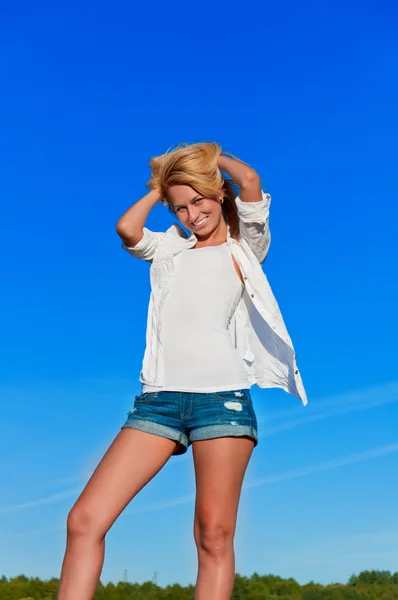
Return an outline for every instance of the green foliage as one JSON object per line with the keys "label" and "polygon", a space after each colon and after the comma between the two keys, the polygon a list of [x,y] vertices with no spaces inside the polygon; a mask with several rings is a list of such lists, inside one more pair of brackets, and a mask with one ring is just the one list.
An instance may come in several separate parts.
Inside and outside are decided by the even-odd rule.
{"label": "green foliage", "polygon": [[350,585],[369,584],[377,584],[381,585],[392,584],[398,584],[398,572],[392,575],[390,571],[383,571],[373,570],[371,571],[363,571],[357,576],[353,574],[349,581]]}
{"label": "green foliage", "polygon": [[[232,600],[398,600],[398,571],[393,574],[389,571],[374,571],[362,571],[359,575],[353,575],[347,584],[334,583],[324,586],[312,581],[302,587],[293,578],[285,579],[275,575],[261,575],[254,573],[250,578],[236,574]],[[183,587],[178,584],[169,585],[163,588],[151,582],[146,582],[142,584],[120,582],[116,584],[110,583],[106,585],[99,583],[93,600],[194,600],[194,585]],[[47,581],[43,581],[37,578],[28,578],[23,575],[8,579],[3,575],[0,579],[0,600],[56,600],[59,580],[54,578]]]}

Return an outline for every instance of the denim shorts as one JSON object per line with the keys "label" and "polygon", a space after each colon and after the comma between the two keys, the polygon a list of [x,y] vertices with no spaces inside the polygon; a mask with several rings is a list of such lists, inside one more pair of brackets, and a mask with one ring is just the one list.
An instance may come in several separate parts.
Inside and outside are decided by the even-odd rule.
{"label": "denim shorts", "polygon": [[196,393],[172,391],[147,392],[135,397],[134,407],[128,414],[128,418],[122,428],[130,428],[137,429],[171,439],[181,443],[173,454],[184,454],[190,444],[194,441],[230,436],[238,437],[247,436],[253,439],[255,447],[258,443],[257,426],[257,421],[253,406],[249,389],[215,392],[209,393]]}

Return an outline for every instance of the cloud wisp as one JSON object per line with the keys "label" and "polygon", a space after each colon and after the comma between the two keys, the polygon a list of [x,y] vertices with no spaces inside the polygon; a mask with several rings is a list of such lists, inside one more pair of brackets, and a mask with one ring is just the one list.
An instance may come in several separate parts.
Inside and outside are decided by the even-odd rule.
{"label": "cloud wisp", "polygon": [[[244,483],[243,488],[245,490],[264,485],[268,485],[282,481],[307,476],[313,474],[343,467],[349,465],[377,458],[398,452],[398,443],[388,445],[372,449],[359,453],[351,454],[341,458],[323,462],[298,469],[264,477],[255,479],[250,482]],[[192,493],[187,495],[172,498],[157,502],[149,503],[142,507],[138,507],[126,512],[126,516],[134,516],[141,513],[162,510],[189,503],[194,502],[196,494]],[[79,487],[71,490],[34,501],[8,507],[0,509],[0,514],[6,514],[14,511],[23,510],[44,504],[49,504],[63,499],[70,496],[75,495],[81,491]]]}
{"label": "cloud wisp", "polygon": [[323,462],[298,469],[256,479],[251,482],[244,484],[243,489],[250,488],[286,480],[305,476],[338,468],[376,458],[398,452],[398,443],[384,446],[359,453],[352,454],[341,458]]}
{"label": "cloud wisp", "polygon": [[[310,475],[314,473],[323,472],[387,455],[398,452],[398,443],[397,443],[346,456],[339,459],[336,459],[301,468],[296,470],[288,471],[262,478],[258,478],[250,482],[242,484],[244,490],[264,485],[275,483],[286,480]],[[134,515],[143,512],[159,510],[193,502],[195,498],[195,493],[190,495],[173,498],[169,500],[149,504],[142,508],[137,508],[128,515]]]}
{"label": "cloud wisp", "polygon": [[0,508],[0,515],[6,514],[31,508],[41,505],[51,504],[58,501],[68,497],[75,496],[81,492],[81,488],[75,488],[56,494],[55,494],[39,499],[20,504],[13,505],[6,507]]}
{"label": "cloud wisp", "polygon": [[330,397],[323,400],[315,401],[310,404],[304,409],[302,407],[281,411],[268,415],[267,418],[260,418],[258,422],[263,423],[264,432],[258,437],[264,437],[272,435],[317,421],[326,419],[352,412],[365,410],[393,403],[398,401],[398,381],[385,384]]}
{"label": "cloud wisp", "polygon": [[[274,434],[315,421],[355,411],[363,410],[392,403],[398,401],[398,381],[331,397],[321,401],[313,403],[312,407],[305,407],[306,416],[301,417],[303,407],[278,412],[270,415],[267,419],[266,431],[260,437]],[[243,489],[307,475],[314,473],[340,467],[397,451],[398,445],[393,444],[380,448],[334,460],[292,471],[265,477],[250,483],[244,484]],[[50,504],[75,495],[81,492],[81,488],[74,488],[36,500],[6,507],[0,509],[0,515],[23,510],[46,504]],[[137,512],[147,512],[152,505],[154,511],[173,506],[173,500],[163,502],[150,504],[143,510],[137,508]],[[192,501],[191,496],[184,496],[185,500],[176,499],[176,505]],[[69,478],[69,482],[89,479],[89,474],[84,477]],[[67,483],[68,479],[64,479],[62,483]]]}

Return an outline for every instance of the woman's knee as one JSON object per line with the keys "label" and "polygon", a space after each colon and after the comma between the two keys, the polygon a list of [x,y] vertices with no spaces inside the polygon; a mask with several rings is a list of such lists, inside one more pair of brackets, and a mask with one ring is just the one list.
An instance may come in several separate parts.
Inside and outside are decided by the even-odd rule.
{"label": "woman's knee", "polygon": [[220,558],[229,553],[233,545],[234,527],[221,522],[214,522],[210,523],[202,522],[197,524],[195,531],[195,541],[199,552],[203,553],[213,558]]}
{"label": "woman's knee", "polygon": [[68,536],[73,537],[87,536],[101,539],[105,534],[107,532],[101,531],[98,521],[93,512],[83,505],[75,504],[69,514],[67,520],[67,530]]}

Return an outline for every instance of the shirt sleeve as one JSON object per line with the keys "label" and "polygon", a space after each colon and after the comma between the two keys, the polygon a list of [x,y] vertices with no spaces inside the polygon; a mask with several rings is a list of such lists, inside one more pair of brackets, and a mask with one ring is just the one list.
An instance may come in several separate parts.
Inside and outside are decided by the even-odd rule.
{"label": "shirt sleeve", "polygon": [[239,219],[239,232],[241,237],[246,241],[261,264],[265,259],[269,249],[271,238],[269,227],[269,212],[271,200],[271,195],[262,191],[262,200],[257,202],[243,202],[238,195],[235,200]]}
{"label": "shirt sleeve", "polygon": [[144,227],[143,230],[144,234],[142,238],[136,245],[132,247],[128,246],[125,242],[122,242],[122,248],[134,257],[147,261],[151,262],[159,246],[164,239],[165,233],[163,232],[154,232]]}

